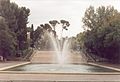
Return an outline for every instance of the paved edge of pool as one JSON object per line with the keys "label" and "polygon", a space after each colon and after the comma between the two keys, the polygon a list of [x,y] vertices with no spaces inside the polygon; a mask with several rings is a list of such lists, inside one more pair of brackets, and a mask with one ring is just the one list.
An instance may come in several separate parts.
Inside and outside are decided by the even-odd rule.
{"label": "paved edge of pool", "polygon": [[118,72],[94,72],[90,73],[76,72],[39,72],[35,71],[37,72],[31,71],[27,72],[21,71],[0,71],[0,74],[34,74],[32,75],[37,74],[48,74],[52,75],[56,74],[63,75],[69,75],[67,74],[72,75],[120,75],[120,73]]}
{"label": "paved edge of pool", "polygon": [[119,71],[120,73],[120,69],[118,68],[107,66],[99,64],[93,63],[87,63],[95,66],[103,67],[104,68],[111,69],[117,71]]}
{"label": "paved edge of pool", "polygon": [[0,67],[0,71],[2,71],[12,68],[24,65],[30,64],[32,62],[26,62],[17,64],[9,66],[8,66],[1,68]]}

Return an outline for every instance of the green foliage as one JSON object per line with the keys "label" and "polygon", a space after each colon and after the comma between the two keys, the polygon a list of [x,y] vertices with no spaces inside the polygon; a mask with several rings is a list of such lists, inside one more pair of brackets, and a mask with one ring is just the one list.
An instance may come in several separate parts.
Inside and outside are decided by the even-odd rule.
{"label": "green foliage", "polygon": [[30,30],[29,29],[30,35],[30,47],[34,48],[34,27],[32,23],[31,28],[29,28]]}
{"label": "green foliage", "polygon": [[69,25],[70,25],[68,21],[62,20],[61,19],[60,23],[56,20],[52,20],[50,21],[48,22],[50,23],[40,24],[40,26],[38,26],[38,27],[33,33],[34,37],[33,41],[35,46],[41,49],[41,50],[45,49],[44,50],[48,49],[46,50],[50,49],[51,45],[51,40],[49,36],[49,34],[52,34],[56,40],[57,38],[58,40],[57,36],[56,29],[55,31],[56,25],[61,23],[62,24],[61,28],[62,26],[62,31],[63,33],[63,29],[68,30],[67,27],[69,27]]}
{"label": "green foliage", "polygon": [[5,19],[7,23],[5,24],[7,24],[9,29],[12,34],[13,38],[17,43],[17,45],[15,49],[16,51],[19,50],[23,50],[28,48],[27,37],[27,26],[26,26],[28,22],[28,18],[30,11],[30,10],[24,7],[18,7],[18,5],[14,3],[11,3],[10,0],[0,0],[0,15],[5,18]]}
{"label": "green foliage", "polygon": [[62,29],[69,30],[66,28],[70,26],[70,23],[68,21],[64,20],[60,20],[60,21],[62,25]]}
{"label": "green foliage", "polygon": [[[16,18],[15,14],[16,16],[18,13],[16,11],[18,10],[18,6],[14,3],[10,3],[10,0],[1,0],[0,7],[1,5],[0,9],[1,13],[0,11],[1,16],[5,18],[11,31],[15,31],[17,29],[17,25],[16,22],[17,24]],[[17,13],[17,14],[16,14],[16,13]]]}
{"label": "green foliage", "polygon": [[118,16],[119,13],[118,12],[115,8],[114,10],[114,7],[109,6],[106,8],[103,6],[100,7],[96,9],[96,12],[94,8],[94,7],[91,6],[86,10],[85,15],[83,19],[84,27],[88,29],[89,30],[91,30],[96,29],[100,27],[104,27],[108,26],[114,22],[112,20],[117,16]]}
{"label": "green foliage", "polygon": [[55,30],[55,26],[60,23],[56,20],[52,20],[50,21],[49,22],[53,28],[54,32]]}
{"label": "green foliage", "polygon": [[111,61],[112,62],[120,62],[119,59],[120,61],[120,51],[119,53],[120,49],[120,14],[117,10],[110,6],[106,7],[102,6],[98,8],[95,11],[94,7],[92,7],[90,6],[86,11],[83,20],[85,31],[86,32],[80,33],[80,37],[78,36],[77,35],[78,41],[82,47],[84,51],[88,53],[89,55],[92,54],[105,58]]}
{"label": "green foliage", "polygon": [[76,39],[76,37],[71,37],[70,40],[70,49],[72,50],[76,50],[77,48],[78,43]]}
{"label": "green foliage", "polygon": [[9,59],[9,57],[14,57],[16,53],[15,51],[16,47],[16,45],[17,45],[15,40],[13,36],[13,34],[8,27],[7,23],[6,23],[4,18],[2,17],[0,17],[0,55],[1,55],[5,58]]}
{"label": "green foliage", "polygon": [[19,11],[18,15],[19,13],[18,18],[16,15],[17,19],[15,20],[19,21],[17,23],[18,27],[16,33],[17,33],[17,37],[19,45],[19,49],[22,50],[29,48],[27,46],[27,26],[26,26],[28,22],[27,22],[30,11],[31,10],[24,8],[26,7],[21,7],[20,9],[19,7]]}

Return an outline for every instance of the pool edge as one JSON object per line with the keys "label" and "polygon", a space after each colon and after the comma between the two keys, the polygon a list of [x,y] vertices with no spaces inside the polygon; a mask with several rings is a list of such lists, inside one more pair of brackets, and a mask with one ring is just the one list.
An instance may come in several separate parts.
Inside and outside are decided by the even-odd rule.
{"label": "pool edge", "polygon": [[24,65],[30,64],[32,62],[23,62],[25,63],[15,64],[17,65],[8,66],[1,68],[0,67],[0,71],[2,71],[12,68]]}
{"label": "pool edge", "polygon": [[95,63],[88,63],[88,64],[101,67],[113,70],[118,71],[120,72],[120,69],[118,68],[113,67],[109,66],[107,66]]}

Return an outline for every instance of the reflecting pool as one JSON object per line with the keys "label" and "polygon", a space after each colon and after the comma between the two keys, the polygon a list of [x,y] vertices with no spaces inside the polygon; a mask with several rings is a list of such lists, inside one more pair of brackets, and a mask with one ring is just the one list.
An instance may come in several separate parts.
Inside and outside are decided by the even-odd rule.
{"label": "reflecting pool", "polygon": [[19,71],[32,72],[30,71],[34,72],[32,71],[37,72],[49,72],[47,73],[52,72],[54,73],[55,72],[58,73],[56,72],[60,73],[59,72],[63,73],[67,72],[68,73],[85,73],[100,72],[118,72],[118,71],[106,68],[93,65],[87,64],[65,64],[61,65],[57,64],[29,64],[21,66],[13,68],[11,68],[4,71]]}

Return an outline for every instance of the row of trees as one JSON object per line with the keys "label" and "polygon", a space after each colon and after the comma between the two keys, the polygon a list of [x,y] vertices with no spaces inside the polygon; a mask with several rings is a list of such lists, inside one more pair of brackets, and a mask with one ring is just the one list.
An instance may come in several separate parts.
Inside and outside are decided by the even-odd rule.
{"label": "row of trees", "polygon": [[94,54],[94,55],[107,59],[112,62],[120,62],[120,12],[119,12],[111,6],[106,7],[102,6],[98,8],[95,11],[94,7],[91,6],[86,10],[85,15],[83,18],[84,27],[85,31],[84,32],[77,35],[76,39],[84,52],[89,54],[90,55]]}
{"label": "row of trees", "polygon": [[30,10],[25,7],[18,7],[18,5],[14,3],[11,3],[10,0],[0,0],[0,55],[7,59],[11,57],[11,56],[15,57],[18,51],[22,51],[28,48],[27,43],[27,26],[26,26],[28,22],[28,18],[30,11]]}
{"label": "row of trees", "polygon": [[[57,36],[56,29],[57,24],[61,24],[62,26],[62,31],[63,33],[64,28],[65,30],[69,30],[66,28],[70,26],[68,25],[70,25],[68,21],[64,20],[60,20],[60,22],[56,20],[53,20],[49,21],[49,23],[41,24],[40,23],[40,27],[39,25],[35,31],[33,29],[33,23],[31,27],[32,31],[30,35],[32,35],[30,37],[32,41],[31,42],[31,47],[36,47],[42,49],[40,50],[44,50],[48,49],[46,50],[50,49],[51,45],[50,36],[49,38],[48,33],[50,34],[54,34],[53,35],[57,40]],[[62,32],[61,34],[62,36]]]}

